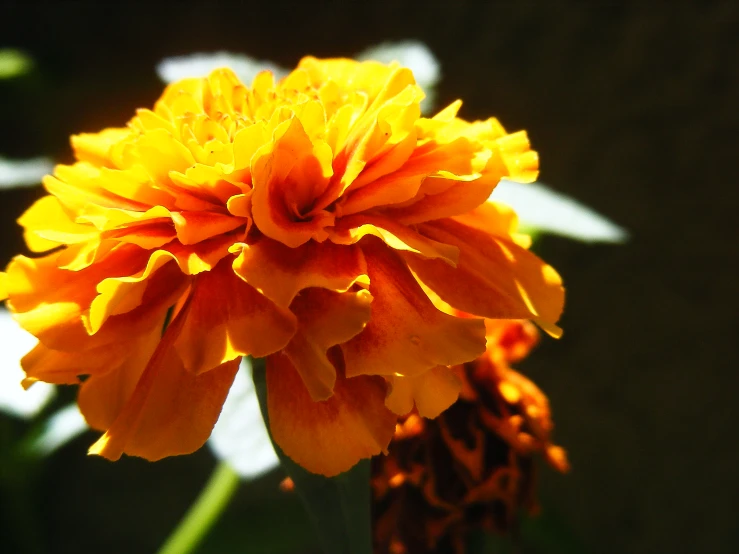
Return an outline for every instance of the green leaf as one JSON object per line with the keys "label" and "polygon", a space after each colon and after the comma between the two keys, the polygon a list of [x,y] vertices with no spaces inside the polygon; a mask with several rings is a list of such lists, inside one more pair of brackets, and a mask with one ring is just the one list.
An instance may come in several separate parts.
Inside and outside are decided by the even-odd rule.
{"label": "green leaf", "polygon": [[[346,473],[330,478],[308,472],[285,455],[276,443],[274,447],[283,468],[294,482],[296,492],[301,498],[317,533],[320,544],[326,554],[372,554],[371,511],[370,460],[363,460]],[[266,373],[263,359],[252,360],[254,382],[263,416],[269,430],[267,407]]]}
{"label": "green leaf", "polygon": [[0,49],[0,79],[8,79],[20,76],[28,72],[33,66],[33,61],[28,55],[18,50],[12,49]]}

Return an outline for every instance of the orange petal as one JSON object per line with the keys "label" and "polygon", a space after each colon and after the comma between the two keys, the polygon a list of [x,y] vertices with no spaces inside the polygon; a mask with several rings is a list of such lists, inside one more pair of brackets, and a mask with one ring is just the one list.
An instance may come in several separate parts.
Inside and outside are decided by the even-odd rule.
{"label": "orange petal", "polygon": [[210,271],[224,258],[229,255],[229,250],[234,244],[244,239],[244,232],[238,229],[232,232],[210,238],[192,245],[184,245],[177,241],[173,241],[160,249],[171,253],[184,274],[194,275]]}
{"label": "orange petal", "polygon": [[197,450],[209,437],[239,366],[240,359],[236,359],[208,372],[198,375],[186,370],[172,345],[179,332],[182,320],[177,317],[168,329],[141,376],[133,393],[108,430],[90,449],[88,453],[100,455],[115,461],[123,454],[138,456],[154,461],[169,456],[187,454]]}
{"label": "orange petal", "polygon": [[21,256],[14,258],[8,266],[5,282],[9,298],[9,306],[15,319],[27,330],[51,348],[64,349],[73,349],[86,339],[86,333],[82,324],[81,315],[90,305],[97,293],[96,286],[105,277],[124,274],[141,266],[140,248],[129,245],[112,251],[98,263],[76,272],[61,269],[57,267],[61,253],[57,252],[41,258],[32,259]]}
{"label": "orange petal", "polygon": [[191,245],[212,237],[228,232],[246,224],[245,220],[229,215],[211,212],[172,212],[171,215],[179,241],[184,245]]}
{"label": "orange petal", "polygon": [[295,333],[297,323],[294,315],[288,310],[278,307],[254,288],[235,275],[227,259],[213,270],[198,276],[182,331],[174,344],[186,368],[195,373],[202,373],[243,355],[263,357],[284,347]]}
{"label": "orange petal", "polygon": [[107,348],[115,357],[107,361],[101,358],[97,358],[93,352],[87,352],[85,356],[93,359],[84,361],[89,367],[80,373],[93,373],[80,387],[78,395],[78,405],[88,424],[93,428],[104,431],[111,426],[133,393],[139,380],[151,357],[161,339],[161,330],[164,319],[160,319],[159,325],[154,326],[151,331],[131,341],[125,341],[121,348]]}
{"label": "orange petal", "polygon": [[362,247],[367,259],[370,287],[373,298],[371,318],[364,331],[341,347],[344,353],[347,376],[382,374],[391,375],[398,373],[405,375],[417,375],[437,365],[450,365],[470,361],[485,351],[484,320],[458,318],[439,311],[424,293],[400,257],[377,239],[371,238],[362,242]]}
{"label": "orange petal", "polygon": [[454,220],[465,225],[492,235],[511,240],[523,248],[529,248],[531,244],[531,237],[517,232],[518,228],[518,216],[510,206],[494,201],[487,201],[473,210],[461,215],[453,216]]}
{"label": "orange petal", "polygon": [[353,244],[359,242],[364,236],[375,236],[381,239],[390,247],[397,250],[413,252],[429,258],[440,258],[455,266],[459,253],[456,247],[430,240],[408,227],[383,216],[360,214],[342,218],[330,235],[330,241],[339,244]]}
{"label": "orange petal", "polygon": [[125,350],[127,346],[111,345],[106,345],[100,348],[78,352],[68,352],[51,349],[40,343],[21,359],[21,364],[26,374],[24,385],[28,387],[31,383],[40,381],[56,384],[76,384],[80,382],[79,376],[115,369],[126,354]]}
{"label": "orange petal", "polygon": [[426,181],[437,181],[432,185],[445,189],[437,194],[427,194],[418,200],[405,207],[388,210],[391,217],[405,224],[412,224],[466,213],[485,202],[501,178],[497,175],[492,176],[484,175],[473,180],[459,179],[452,177],[429,177]]}
{"label": "orange petal", "polygon": [[334,244],[330,242],[318,243],[311,241],[297,248],[290,248],[279,242],[266,237],[250,245],[244,245],[238,258],[234,261],[233,269],[242,278],[281,307],[287,308],[300,290],[310,287],[320,287],[338,291],[346,291],[361,277],[366,275],[366,264],[360,248],[352,245],[344,246]]}
{"label": "orange petal", "polygon": [[398,415],[405,415],[413,409],[414,404],[420,416],[433,419],[437,417],[457,400],[462,386],[462,382],[453,370],[445,366],[437,366],[415,377],[395,376],[386,377],[391,388],[386,400],[386,406]]}
{"label": "orange petal", "polygon": [[144,269],[130,276],[105,278],[98,283],[96,287],[98,294],[92,301],[88,312],[83,313],[83,322],[89,334],[96,334],[108,318],[112,316],[129,312],[140,305],[148,285],[149,278],[161,269],[172,277],[168,281],[173,282],[178,276],[178,269],[172,261],[171,254],[161,251],[156,251],[149,259]]}
{"label": "orange petal", "polygon": [[460,250],[460,258],[457,268],[452,268],[436,260],[429,260],[406,254],[406,261],[419,278],[445,301],[457,309],[480,316],[499,319],[533,319],[548,326],[550,331],[557,333],[555,324],[563,310],[564,294],[561,279],[554,269],[526,250],[517,245],[513,241],[493,236],[450,219],[445,219],[419,225],[419,231],[432,239],[457,246]]}
{"label": "orange petal", "polygon": [[325,400],[331,396],[334,386],[336,370],[326,354],[330,347],[345,342],[360,333],[370,318],[370,305],[372,297],[368,291],[338,293],[325,289],[313,288],[305,291],[298,296],[289,308],[298,318],[298,331],[284,350],[285,353],[301,376],[313,400]]}
{"label": "orange petal", "polygon": [[[396,146],[385,156],[367,165],[337,204],[336,211],[343,216],[361,212],[379,206],[389,206],[408,202],[415,198],[421,188],[427,188],[428,177],[442,170],[463,175],[472,173],[470,162],[477,147],[465,139],[458,139],[448,144],[439,144],[435,142],[427,142],[419,146],[415,131]],[[406,143],[413,147],[405,154]],[[396,163],[403,160],[402,164]]]}
{"label": "orange petal", "polygon": [[100,238],[110,240],[134,244],[144,249],[150,250],[161,247],[174,240],[177,235],[170,220],[157,219],[143,222],[120,226],[114,229],[104,231],[100,234]]}
{"label": "orange petal", "polygon": [[331,149],[324,143],[313,144],[303,128],[299,118],[293,118],[279,125],[275,132],[276,139],[262,148],[254,157],[252,163],[253,194],[252,199],[252,210],[255,224],[266,235],[291,247],[298,247],[312,238],[325,239],[325,227],[333,225],[334,215],[324,210],[313,211],[314,200],[324,189],[331,174]]}
{"label": "orange petal", "polygon": [[322,402],[313,402],[300,376],[286,356],[276,354],[267,358],[267,393],[270,430],[273,438],[286,455],[309,471],[331,477],[346,471],[362,459],[376,455],[386,450],[394,431],[397,417],[384,406],[385,385],[381,378],[363,376],[349,379],[338,376],[332,397]]}

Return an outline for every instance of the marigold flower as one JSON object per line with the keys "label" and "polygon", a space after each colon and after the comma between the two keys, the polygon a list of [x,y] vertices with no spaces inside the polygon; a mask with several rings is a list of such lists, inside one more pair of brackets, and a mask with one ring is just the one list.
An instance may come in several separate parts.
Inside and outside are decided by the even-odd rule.
{"label": "marigold flower", "polygon": [[488,348],[480,359],[454,368],[463,385],[459,400],[435,420],[426,420],[413,413],[399,421],[387,456],[373,459],[374,518],[375,552],[391,554],[446,552],[463,553],[470,531],[483,529],[503,533],[514,527],[520,510],[535,511],[533,454],[541,454],[557,470],[564,472],[569,468],[564,450],[550,442],[552,425],[547,398],[531,381],[509,367],[509,363],[524,358],[539,336],[531,323],[520,321],[488,321]]}
{"label": "marigold flower", "polygon": [[[151,459],[192,452],[209,437],[242,356],[266,357],[269,417],[272,435],[284,452],[310,471],[332,476],[387,448],[399,415],[385,404],[390,384],[396,405],[417,405],[422,415],[437,415],[455,399],[459,388],[445,367],[475,359],[485,348],[484,318],[531,318],[555,334],[564,292],[557,272],[527,251],[525,238],[516,234],[514,213],[486,200],[502,176],[530,182],[536,176],[538,160],[523,132],[507,134],[495,119],[470,123],[457,117],[458,101],[431,118],[420,117],[419,103],[423,96],[410,71],[393,64],[307,58],[277,84],[269,72],[261,72],[248,88],[228,69],[170,84],[152,110],[140,109],[126,127],[71,137],[77,162],[59,166],[43,183],[48,192],[20,218],[29,249],[42,257],[17,256],[9,265],[0,285],[16,320],[41,341],[23,360],[27,385],[35,381],[81,383],[78,402],[89,424],[105,432],[90,451],[115,460],[124,453]],[[458,317],[436,309],[426,290],[476,318]]]}

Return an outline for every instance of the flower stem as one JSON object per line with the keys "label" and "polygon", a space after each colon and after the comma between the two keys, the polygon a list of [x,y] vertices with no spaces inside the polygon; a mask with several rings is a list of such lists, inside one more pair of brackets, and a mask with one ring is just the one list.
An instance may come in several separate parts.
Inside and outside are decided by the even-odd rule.
{"label": "flower stem", "polygon": [[209,480],[194,503],[158,552],[158,554],[186,554],[194,551],[207,534],[227,505],[238,487],[239,477],[227,463],[221,461],[212,474]]}

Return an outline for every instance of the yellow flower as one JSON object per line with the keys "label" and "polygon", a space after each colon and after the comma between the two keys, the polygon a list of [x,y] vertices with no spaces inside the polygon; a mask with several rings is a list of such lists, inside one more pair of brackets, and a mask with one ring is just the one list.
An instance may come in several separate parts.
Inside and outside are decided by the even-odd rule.
{"label": "yellow flower", "polygon": [[509,364],[525,356],[539,337],[531,323],[520,321],[489,321],[488,326],[488,347],[485,354],[473,362],[455,368],[462,387],[459,401],[435,420],[423,420],[414,412],[399,422],[387,457],[378,457],[373,462],[374,516],[375,554],[420,554],[436,552],[464,553],[470,532],[482,529],[502,534],[514,528],[521,509],[531,512],[536,510],[533,455],[543,455],[555,469],[564,472],[570,469],[564,450],[550,442],[552,426],[547,398],[531,381],[510,368]]}
{"label": "yellow flower", "polygon": [[557,273],[525,249],[525,239],[515,233],[515,214],[486,200],[501,176],[529,181],[536,177],[538,160],[523,132],[507,134],[495,119],[470,123],[457,117],[458,101],[430,119],[420,117],[419,103],[423,96],[410,71],[393,64],[308,58],[277,84],[269,72],[260,73],[248,88],[227,69],[169,85],[152,110],[140,109],[127,126],[71,138],[77,163],[59,166],[43,183],[48,193],[20,217],[29,249],[43,257],[15,257],[0,284],[16,320],[41,341],[23,360],[27,382],[78,383],[85,374],[78,404],[92,426],[106,432],[90,451],[115,460],[125,453],[153,460],[198,449],[209,436],[242,356],[266,357],[270,432],[285,453],[312,472],[334,475],[388,447],[398,415],[385,405],[389,384],[406,391],[411,401],[440,414],[458,394],[444,367],[475,359],[485,348],[483,319],[449,315],[436,308],[425,291],[430,290],[456,308],[474,316],[533,319],[554,333],[563,302],[563,290]]}

